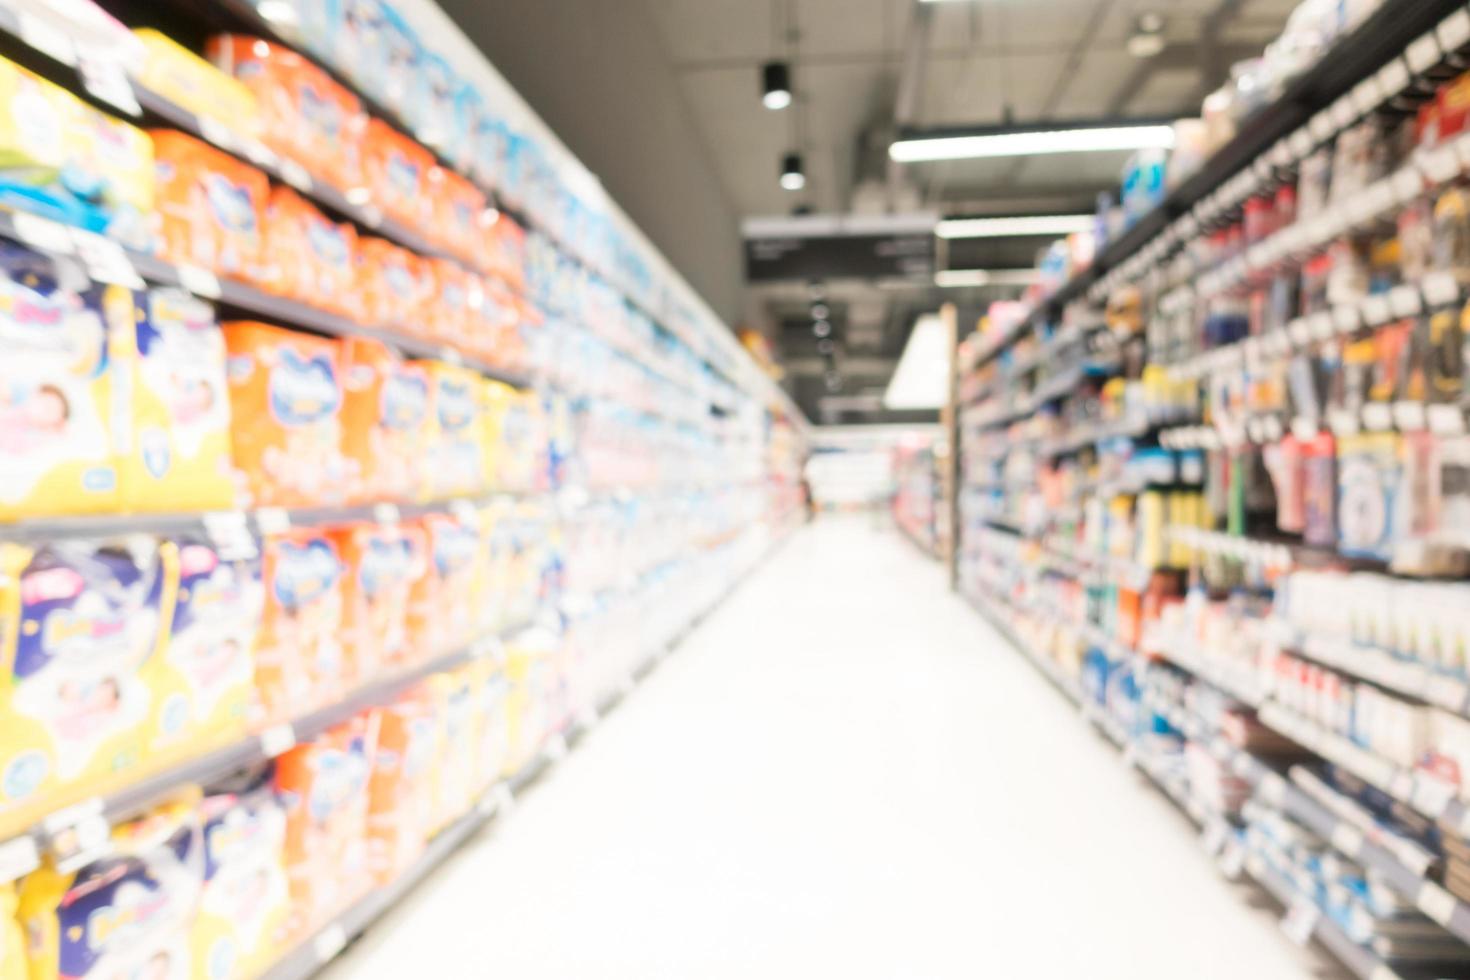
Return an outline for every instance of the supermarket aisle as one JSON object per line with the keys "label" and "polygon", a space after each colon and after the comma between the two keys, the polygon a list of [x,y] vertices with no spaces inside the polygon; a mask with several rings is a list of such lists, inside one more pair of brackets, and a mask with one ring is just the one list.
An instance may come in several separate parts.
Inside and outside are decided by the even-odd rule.
{"label": "supermarket aisle", "polygon": [[460,854],[338,962],[331,980],[418,976],[641,978],[782,977],[934,978],[1087,976],[1092,978],[1279,977],[1311,975],[1323,961],[1290,946],[1276,927],[1276,912],[1247,907],[1205,862],[1190,825],[1129,771],[1032,669],[942,585],[941,572],[894,532],[875,530],[869,521],[829,518],[800,534],[511,814]]}

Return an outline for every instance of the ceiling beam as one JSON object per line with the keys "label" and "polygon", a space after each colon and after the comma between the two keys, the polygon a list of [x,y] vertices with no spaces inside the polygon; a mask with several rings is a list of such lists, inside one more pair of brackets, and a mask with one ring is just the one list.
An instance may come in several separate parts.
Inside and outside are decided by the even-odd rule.
{"label": "ceiling beam", "polygon": [[[931,24],[933,19],[933,4],[916,3],[911,5],[911,15],[895,99],[894,116],[894,130],[900,132],[916,123],[921,111]],[[890,209],[894,207],[905,176],[905,166],[889,158],[887,169],[887,202]]]}

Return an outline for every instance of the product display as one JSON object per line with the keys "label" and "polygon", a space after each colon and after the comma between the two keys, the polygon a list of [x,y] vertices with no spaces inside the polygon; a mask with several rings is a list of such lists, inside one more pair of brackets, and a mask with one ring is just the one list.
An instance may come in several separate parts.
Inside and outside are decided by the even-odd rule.
{"label": "product display", "polygon": [[[0,142],[9,147],[0,248],[0,416],[0,978],[247,978],[309,975],[369,922],[362,910],[395,900],[592,724],[792,527],[803,438],[798,411],[596,186],[593,200],[567,189],[595,185],[564,149],[509,130],[505,105],[464,81],[492,70],[421,46],[415,20],[438,12],[425,3],[290,3],[292,17],[254,17],[249,5],[181,5],[153,23],[148,5],[31,0],[11,43],[36,47],[38,22],[71,38],[106,37],[106,64],[43,74],[0,60]],[[136,127],[92,105],[109,103],[98,77],[120,84],[147,110]]]}

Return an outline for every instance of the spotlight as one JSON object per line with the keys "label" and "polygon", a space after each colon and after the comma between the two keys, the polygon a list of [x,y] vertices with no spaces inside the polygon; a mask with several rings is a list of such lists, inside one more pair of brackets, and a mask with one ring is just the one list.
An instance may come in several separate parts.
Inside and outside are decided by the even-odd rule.
{"label": "spotlight", "polygon": [[803,189],[806,183],[801,156],[797,153],[789,153],[783,158],[780,184],[785,190],[794,191]]}
{"label": "spotlight", "polygon": [[814,320],[828,320],[831,312],[829,308],[824,302],[815,302],[811,308],[811,315]]}
{"label": "spotlight", "polygon": [[835,344],[833,340],[829,338],[824,338],[818,341],[817,346],[818,353],[824,355],[829,355],[835,353]]}
{"label": "spotlight", "polygon": [[824,283],[820,280],[815,279],[808,282],[808,290],[809,298],[814,302],[823,300],[826,296],[826,291]]}
{"label": "spotlight", "polygon": [[828,391],[833,392],[839,391],[842,386],[842,378],[836,371],[830,371],[825,376],[825,384]]}
{"label": "spotlight", "polygon": [[1129,54],[1138,59],[1150,58],[1160,53],[1166,47],[1163,32],[1164,22],[1162,16],[1154,12],[1149,12],[1140,15],[1135,21],[1133,33],[1129,36],[1126,46]]}
{"label": "spotlight", "polygon": [[763,105],[770,110],[781,110],[790,106],[792,99],[789,66],[783,62],[771,62],[764,65],[762,70],[763,86]]}
{"label": "spotlight", "polygon": [[823,338],[828,337],[831,333],[831,324],[825,320],[817,320],[813,325],[813,333],[819,338]]}

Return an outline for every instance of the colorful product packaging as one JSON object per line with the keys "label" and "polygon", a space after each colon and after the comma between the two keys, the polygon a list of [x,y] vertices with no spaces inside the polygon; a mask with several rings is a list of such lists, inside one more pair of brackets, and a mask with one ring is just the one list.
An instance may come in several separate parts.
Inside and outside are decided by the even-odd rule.
{"label": "colorful product packaging", "polygon": [[286,820],[284,811],[266,785],[240,793],[224,793],[205,798],[199,806],[205,864],[202,891],[191,935],[194,980],[245,980],[262,975],[276,958],[282,946],[290,904],[290,891],[283,861]]}
{"label": "colorful product packaging", "polygon": [[143,48],[144,54],[137,80],[143,87],[196,115],[209,118],[226,127],[235,135],[252,140],[259,139],[262,127],[259,106],[255,95],[247,86],[156,30],[144,28],[133,31]]}
{"label": "colorful product packaging", "polygon": [[459,153],[465,138],[457,108],[457,97],[463,84],[446,58],[425,49],[420,54],[412,89],[405,105],[407,120],[412,131],[426,145],[440,149],[452,158]]}
{"label": "colorful product packaging", "polygon": [[284,861],[291,893],[291,908],[287,931],[291,937],[300,937],[351,903],[372,885],[367,859],[367,831],[368,791],[378,734],[378,714],[369,711],[341,724],[308,743],[295,746],[276,760],[274,789],[286,815]]}
{"label": "colorful product packaging", "polygon": [[141,130],[94,109],[68,91],[0,57],[0,207],[32,212],[114,238],[135,250],[153,251],[151,219],[155,206],[152,144]]}
{"label": "colorful product packaging", "polygon": [[480,728],[481,739],[476,754],[479,769],[478,788],[482,791],[501,779],[506,772],[509,753],[509,733],[506,712],[510,686],[502,664],[488,661],[480,679],[479,695],[480,701],[479,710],[482,716]]}
{"label": "colorful product packaging", "polygon": [[480,375],[467,367],[432,361],[424,362],[431,381],[430,417],[427,430],[428,464],[425,468],[423,494],[426,499],[434,500],[477,493],[484,487],[484,462],[481,441],[485,433],[482,415],[483,381]]}
{"label": "colorful product packaging", "polygon": [[122,507],[129,512],[228,509],[234,504],[235,488],[231,465],[230,402],[225,372],[226,346],[210,305],[179,289],[156,289],[138,295],[120,287],[107,287],[104,296],[117,364],[115,369],[128,375],[125,390],[131,393],[132,425],[120,431],[118,450],[122,481]]}
{"label": "colorful product packaging", "polygon": [[198,266],[247,283],[262,284],[267,281],[263,247],[265,210],[271,185],[265,173],[189,135],[173,130],[150,131],[153,143],[158,216],[160,224],[160,256],[170,262]]}
{"label": "colorful product packaging", "polygon": [[8,882],[0,886],[0,980],[28,980],[29,966],[26,951],[25,936],[18,918],[18,898],[13,884]]}
{"label": "colorful product packaging", "polygon": [[433,286],[431,299],[424,309],[424,325],[427,330],[427,338],[462,351],[470,348],[475,323],[473,301],[482,298],[476,294],[477,279],[452,260],[434,258],[426,260]]}
{"label": "colorful product packaging", "polygon": [[523,291],[526,285],[526,233],[522,227],[504,214],[500,214],[486,235],[486,257],[482,271],[501,280],[514,290]]}
{"label": "colorful product packaging", "polygon": [[429,680],[441,729],[438,763],[433,768],[433,782],[431,832],[435,833],[468,812],[474,804],[476,790],[480,780],[480,771],[476,753],[482,740],[481,688],[483,668],[475,663],[451,671],[434,675]]}
{"label": "colorful product packaging", "polygon": [[435,166],[432,153],[382,120],[373,117],[367,124],[363,146],[364,181],[371,194],[371,199],[381,207],[386,214],[414,228],[431,229],[434,218],[432,198],[429,193],[428,173]]}
{"label": "colorful product packaging", "polygon": [[1344,555],[1385,561],[1391,559],[1396,535],[1398,500],[1403,479],[1397,433],[1374,432],[1342,437],[1338,443],[1338,495],[1337,499],[1338,547]]}
{"label": "colorful product packaging", "polygon": [[378,501],[407,501],[416,498],[428,456],[427,447],[431,424],[433,376],[422,362],[407,362],[390,347],[374,340],[353,338],[342,341],[344,398],[342,409],[343,450],[349,469],[348,499],[355,503]]}
{"label": "colorful product packaging", "polygon": [[325,532],[302,528],[267,537],[263,550],[264,609],[256,646],[256,690],[266,721],[287,720],[323,705],[342,694],[342,641],[343,567],[336,543]]}
{"label": "colorful product packaging", "polygon": [[0,750],[0,837],[16,832],[46,809],[64,805],[84,794],[95,795],[126,780],[144,760],[144,741],[153,697],[144,671],[151,659],[161,656],[175,603],[178,555],[174,545],[139,536],[111,541],[66,540],[33,549],[15,545],[0,546]]}
{"label": "colorful product packaging", "polygon": [[483,259],[486,221],[488,203],[485,194],[467,179],[447,169],[435,165],[428,174],[428,186],[434,210],[433,232],[439,244],[465,261],[476,265]]}
{"label": "colorful product packaging", "polygon": [[120,506],[119,480],[115,460],[114,372],[99,291],[82,292],[86,284],[63,285],[51,261],[18,245],[0,241],[0,344],[6,355],[0,362],[0,520],[13,521],[24,516],[106,512]]}
{"label": "colorful product packaging", "polygon": [[316,208],[289,187],[277,186],[272,189],[267,207],[265,244],[268,287],[271,291],[312,306],[355,319],[361,319],[362,304],[357,292],[358,266],[356,256],[357,238],[353,226],[330,221]]}
{"label": "colorful product packaging", "polygon": [[477,519],[462,519],[448,514],[428,514],[418,522],[424,536],[426,557],[421,574],[412,587],[408,612],[409,647],[415,658],[428,658],[447,653],[473,640],[477,613],[478,589],[484,579],[481,533]]}
{"label": "colorful product packaging", "polygon": [[364,181],[361,150],[367,118],[358,98],[307,59],[289,49],[258,38],[236,35],[211,37],[206,46],[207,57],[224,72],[239,80],[254,94],[259,106],[262,141],[274,151],[306,168],[314,176],[346,192],[361,186]]}
{"label": "colorful product packaging", "polygon": [[434,291],[433,271],[427,260],[404,248],[386,240],[372,237],[359,238],[357,253],[357,288],[364,322],[378,327],[395,329],[410,335],[428,335],[424,325],[426,304],[431,301]]}
{"label": "colorful product packaging", "polygon": [[144,674],[154,697],[146,756],[150,765],[197,754],[243,735],[249,723],[254,696],[254,647],[263,609],[264,593],[260,556],[227,558],[215,544],[202,539],[186,538],[174,542],[177,555],[178,583],[168,640],[162,656],[151,659]]}
{"label": "colorful product packaging", "polygon": [[228,360],[234,460],[246,505],[296,507],[339,502],[344,491],[341,418],[340,349],[338,342],[259,323],[244,321],[223,324]]}
{"label": "colorful product packaging", "polygon": [[413,95],[422,50],[416,35],[396,9],[385,0],[340,0],[340,15],[331,19],[330,61],[348,75],[359,89],[397,115],[403,116]]}
{"label": "colorful product packaging", "polygon": [[420,574],[424,556],[424,543],[416,528],[360,523],[337,528],[330,532],[343,564],[341,636],[344,654],[340,681],[345,690],[378,679],[394,666],[407,660],[407,616],[411,587]]}
{"label": "colorful product packaging", "polygon": [[381,884],[395,880],[423,851],[429,837],[434,810],[436,769],[441,760],[439,747],[442,724],[436,700],[427,685],[421,685],[405,693],[392,704],[378,710],[379,735],[369,787],[369,801],[367,821],[369,867],[375,880]]}
{"label": "colorful product packaging", "polygon": [[173,803],[113,830],[113,853],[67,874],[48,864],[25,879],[21,889],[20,916],[29,939],[30,980],[111,980],[118,977],[145,977],[151,980],[190,980],[194,974],[189,936],[202,885],[203,861],[193,800]]}

